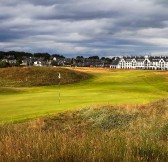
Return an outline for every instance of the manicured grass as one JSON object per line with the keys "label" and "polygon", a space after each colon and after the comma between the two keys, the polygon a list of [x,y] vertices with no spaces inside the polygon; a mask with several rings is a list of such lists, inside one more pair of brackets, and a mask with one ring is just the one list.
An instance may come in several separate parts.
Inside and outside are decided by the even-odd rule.
{"label": "manicured grass", "polygon": [[[19,121],[28,119],[48,114],[67,110],[80,108],[93,105],[118,104],[140,104],[147,103],[159,99],[168,97],[168,72],[158,71],[122,70],[100,69],[76,68],[76,70],[88,73],[93,75],[94,77],[90,79],[82,81],[78,83],[66,85],[61,85],[60,90],[59,90],[58,86],[39,87],[23,88],[0,88],[0,122]],[[61,95],[61,101],[59,104],[58,96],[59,92],[60,91]]]}

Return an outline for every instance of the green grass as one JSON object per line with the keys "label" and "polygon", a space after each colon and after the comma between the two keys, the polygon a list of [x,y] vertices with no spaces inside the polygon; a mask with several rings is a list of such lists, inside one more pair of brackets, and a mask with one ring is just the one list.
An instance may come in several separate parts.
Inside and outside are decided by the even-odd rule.
{"label": "green grass", "polygon": [[59,91],[58,86],[33,87],[25,88],[27,87],[17,88],[16,87],[10,88],[0,88],[0,122],[20,121],[62,111],[73,109],[77,109],[83,107],[95,105],[102,105],[111,104],[115,105],[128,104],[142,104],[168,97],[168,73],[164,72],[133,70],[110,70],[106,69],[102,70],[98,70],[86,68],[83,69],[76,69],[95,76],[87,80],[82,81],[78,83],[66,85],[61,85],[60,91],[61,95],[61,102],[59,103],[58,99],[58,95]]}

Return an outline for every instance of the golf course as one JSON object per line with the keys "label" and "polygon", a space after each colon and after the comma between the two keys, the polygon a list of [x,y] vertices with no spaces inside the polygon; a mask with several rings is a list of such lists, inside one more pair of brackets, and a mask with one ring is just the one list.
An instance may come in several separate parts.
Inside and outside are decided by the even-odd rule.
{"label": "golf course", "polygon": [[[51,85],[47,83],[43,85],[42,83],[47,81],[43,77],[40,84],[26,84],[29,80],[32,81],[31,76],[27,79],[23,80],[17,84],[10,78],[13,78],[13,72],[10,68],[3,72],[0,68],[0,86],[0,122],[13,122],[22,121],[63,111],[83,108],[88,106],[109,105],[134,105],[145,104],[157,100],[168,97],[168,71],[158,71],[136,70],[122,70],[91,68],[56,68],[50,76],[55,77],[56,80]],[[68,75],[70,76],[65,76],[66,71],[70,71],[80,73],[81,76],[84,75],[84,77],[75,81],[71,79],[74,74]],[[40,73],[40,75],[33,79],[34,82],[38,80],[40,76],[43,76],[43,69],[45,72],[47,68],[42,68],[42,70],[38,68],[34,68],[36,73]],[[58,84],[57,71],[61,73],[60,87]],[[16,75],[20,68],[14,68]],[[9,77],[5,79],[6,74]],[[72,80],[72,82],[68,82],[68,80]],[[22,72],[23,77],[25,72]],[[51,68],[47,69],[51,71]],[[79,74],[78,76],[75,78],[79,78]],[[27,73],[25,73],[26,78]]]}
{"label": "golf course", "polygon": [[123,70],[96,68],[79,68],[29,67],[19,68],[13,67],[9,68],[0,69],[0,161],[5,162],[16,162],[20,161],[27,162],[33,161],[42,162],[49,162],[53,161],[58,162],[80,161],[85,162],[91,161],[96,162],[104,161],[119,162],[163,162],[167,161],[168,153],[168,71]]}

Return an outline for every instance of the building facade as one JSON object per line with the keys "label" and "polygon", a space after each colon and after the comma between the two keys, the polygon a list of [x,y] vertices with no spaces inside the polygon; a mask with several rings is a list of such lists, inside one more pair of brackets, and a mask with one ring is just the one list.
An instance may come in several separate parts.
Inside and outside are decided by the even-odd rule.
{"label": "building facade", "polygon": [[110,68],[125,69],[141,69],[158,70],[168,70],[168,56],[133,56],[129,57],[116,57],[114,58],[110,67]]}

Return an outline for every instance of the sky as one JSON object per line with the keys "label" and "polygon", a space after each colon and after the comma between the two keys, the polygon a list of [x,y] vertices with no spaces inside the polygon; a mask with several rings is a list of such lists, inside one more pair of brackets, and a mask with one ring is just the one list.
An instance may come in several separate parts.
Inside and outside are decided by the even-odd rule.
{"label": "sky", "polygon": [[108,57],[112,56],[131,55],[164,55],[168,56],[168,0],[0,0],[0,51],[8,51],[12,50],[30,52],[34,53],[39,52],[47,52],[51,54],[59,53],[69,57],[82,55],[85,56],[91,56],[95,55]]}

